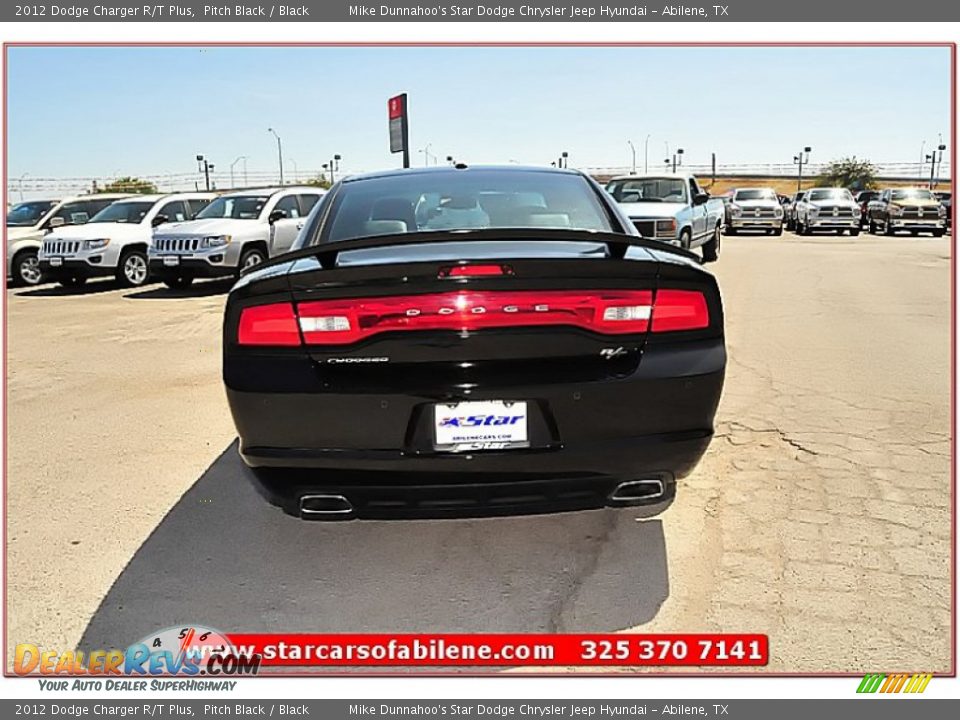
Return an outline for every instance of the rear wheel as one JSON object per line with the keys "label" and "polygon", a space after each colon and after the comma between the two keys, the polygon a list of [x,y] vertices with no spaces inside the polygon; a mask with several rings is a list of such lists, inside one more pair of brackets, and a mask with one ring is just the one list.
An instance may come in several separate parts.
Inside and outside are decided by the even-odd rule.
{"label": "rear wheel", "polygon": [[718,223],[715,228],[713,235],[710,241],[703,245],[703,263],[713,262],[717,260],[719,256],[721,248],[721,225]]}
{"label": "rear wheel", "polygon": [[140,250],[130,250],[121,255],[117,271],[116,278],[122,287],[139,287],[143,285],[147,282],[149,275],[148,263],[146,254]]}
{"label": "rear wheel", "polygon": [[37,285],[41,282],[42,276],[36,250],[24,250],[17,254],[12,263],[12,273],[13,283],[18,286],[32,286]]}

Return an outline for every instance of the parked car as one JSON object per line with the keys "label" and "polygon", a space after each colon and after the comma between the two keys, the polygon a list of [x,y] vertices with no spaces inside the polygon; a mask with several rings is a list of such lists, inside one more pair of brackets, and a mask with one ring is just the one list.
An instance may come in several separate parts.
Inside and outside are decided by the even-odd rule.
{"label": "parked car", "polygon": [[694,175],[669,175],[632,175],[613,178],[606,186],[607,191],[620,205],[642,236],[669,242],[687,250],[701,246],[704,262],[715,261],[719,256],[724,214],[724,206],[722,200],[713,198],[703,190]]}
{"label": "parked car", "polygon": [[934,194],[939,200],[942,206],[944,207],[946,214],[945,218],[946,222],[946,228],[949,230],[952,226],[952,193],[944,191],[935,191]]}
{"label": "parked car", "polygon": [[11,209],[6,221],[7,245],[7,276],[14,286],[35,285],[41,282],[40,266],[37,258],[43,237],[54,229],[64,226],[81,225],[114,201],[130,196],[128,194],[104,193],[72,197],[61,200],[41,200],[22,203]]}
{"label": "parked car", "polygon": [[578,171],[542,168],[471,168],[455,167],[397,170],[339,180],[298,238],[294,251],[244,272],[227,297],[223,328],[223,379],[239,439],[239,452],[263,492],[288,512],[310,520],[409,514],[490,513],[667,503],[674,495],[677,478],[692,472],[710,441],[726,363],[721,300],[716,281],[693,254],[643,237],[597,183]]}
{"label": "parked car", "polygon": [[761,230],[768,234],[781,235],[783,227],[783,210],[777,195],[773,189],[767,188],[738,188],[734,193],[729,209],[729,216],[726,226],[726,234],[735,235],[742,230]]}
{"label": "parked car", "polygon": [[313,187],[285,187],[240,191],[221,195],[190,222],[172,223],[157,231],[149,255],[150,270],[169,287],[188,286],[196,277],[216,277],[239,276],[241,270],[257,265],[290,249],[307,216],[326,191]]}
{"label": "parked car", "polygon": [[794,210],[797,233],[801,235],[808,235],[817,230],[826,230],[841,234],[848,231],[852,237],[860,234],[860,208],[847,188],[810,188],[796,204]]}
{"label": "parked car", "polygon": [[882,191],[877,199],[870,204],[869,228],[872,233],[882,232],[887,235],[892,235],[901,230],[917,235],[921,232],[929,232],[935,237],[941,237],[946,231],[946,210],[931,190],[924,188],[887,188]]}
{"label": "parked car", "polygon": [[797,191],[791,198],[789,198],[787,203],[783,205],[784,215],[784,224],[788,230],[796,230],[796,209],[797,205],[804,197],[807,191]]}
{"label": "parked car", "polygon": [[92,277],[113,276],[122,286],[135,287],[145,284],[149,278],[147,254],[154,228],[166,223],[189,220],[217,196],[213,193],[181,193],[165,195],[135,195],[114,202],[96,214],[83,226],[55,230],[44,239],[39,255],[40,269],[45,278],[67,286],[81,285]]}

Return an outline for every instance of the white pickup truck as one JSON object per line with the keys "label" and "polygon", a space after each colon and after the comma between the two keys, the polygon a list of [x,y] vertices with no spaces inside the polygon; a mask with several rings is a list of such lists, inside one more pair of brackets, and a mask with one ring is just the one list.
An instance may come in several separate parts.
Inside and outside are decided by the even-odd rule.
{"label": "white pickup truck", "polygon": [[615,177],[607,183],[606,190],[611,194],[644,237],[660,240],[688,249],[702,247],[703,263],[718,260],[725,213],[722,200],[712,198],[703,190],[694,176],[685,174],[658,174],[654,175],[634,175]]}

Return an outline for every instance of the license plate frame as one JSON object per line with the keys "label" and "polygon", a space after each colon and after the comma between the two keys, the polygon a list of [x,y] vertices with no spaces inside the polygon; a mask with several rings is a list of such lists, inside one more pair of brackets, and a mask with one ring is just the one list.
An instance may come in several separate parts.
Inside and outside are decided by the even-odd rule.
{"label": "license plate frame", "polygon": [[433,448],[440,451],[463,452],[485,450],[502,450],[529,447],[529,411],[530,405],[527,401],[497,400],[451,402],[433,405]]}
{"label": "license plate frame", "polygon": [[180,258],[177,256],[163,256],[163,265],[166,267],[174,267],[180,265]]}
{"label": "license plate frame", "polygon": [[50,257],[50,263],[51,267],[62,267],[64,258],[60,257]]}

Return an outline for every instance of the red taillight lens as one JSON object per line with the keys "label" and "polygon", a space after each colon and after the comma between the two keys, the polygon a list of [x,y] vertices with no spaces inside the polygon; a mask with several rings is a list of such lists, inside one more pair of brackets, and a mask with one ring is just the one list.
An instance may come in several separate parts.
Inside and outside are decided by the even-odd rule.
{"label": "red taillight lens", "polygon": [[439,274],[440,278],[451,277],[473,277],[496,276],[512,274],[512,272],[508,267],[495,264],[480,264],[476,265],[459,265],[442,269]]}
{"label": "red taillight lens", "polygon": [[384,332],[407,330],[444,330],[467,331],[487,328],[537,326],[572,326],[609,334],[625,334],[646,332],[649,322],[652,291],[522,291],[516,292],[468,291],[411,296],[306,302],[299,305],[300,327],[307,344],[347,344]]}
{"label": "red taillight lens", "polygon": [[292,303],[280,303],[244,308],[241,312],[238,330],[238,343],[242,345],[283,346],[295,346],[301,343],[297,320]]}
{"label": "red taillight lens", "polygon": [[651,329],[653,333],[674,331],[702,329],[709,326],[709,312],[705,296],[698,291],[678,290],[658,290],[656,296],[652,316],[652,324]]}
{"label": "red taillight lens", "polygon": [[347,345],[384,332],[429,330],[471,331],[489,328],[555,326],[577,327],[602,334],[617,335],[702,329],[709,326],[709,314],[706,299],[701,292],[682,290],[659,290],[655,295],[649,290],[573,290],[569,291],[460,291],[410,296],[325,300],[300,303],[296,309],[287,303],[248,307],[241,312],[237,341],[242,345],[296,346],[303,340],[307,345]]}

